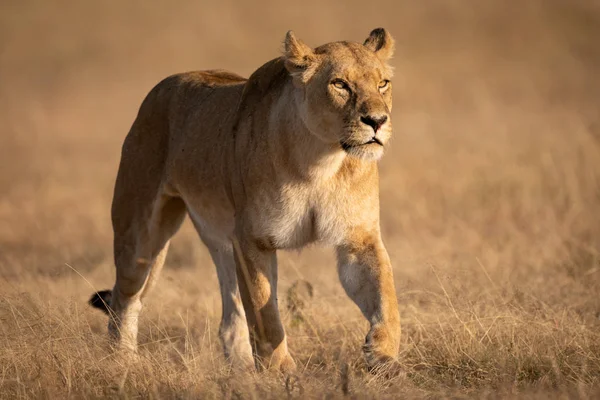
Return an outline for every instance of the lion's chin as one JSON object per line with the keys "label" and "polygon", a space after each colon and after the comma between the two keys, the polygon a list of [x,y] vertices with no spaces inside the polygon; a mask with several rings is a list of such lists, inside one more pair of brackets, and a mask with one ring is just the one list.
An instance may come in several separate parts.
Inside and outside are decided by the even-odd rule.
{"label": "lion's chin", "polygon": [[384,153],[384,149],[382,145],[375,143],[363,145],[353,146],[344,148],[344,150],[349,156],[363,160],[370,161],[378,161],[382,157]]}

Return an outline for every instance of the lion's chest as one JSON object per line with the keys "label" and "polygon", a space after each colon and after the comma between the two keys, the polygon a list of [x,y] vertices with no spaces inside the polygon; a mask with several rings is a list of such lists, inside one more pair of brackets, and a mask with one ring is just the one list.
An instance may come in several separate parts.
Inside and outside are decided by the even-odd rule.
{"label": "lion's chest", "polygon": [[262,208],[256,215],[261,217],[253,224],[255,237],[271,247],[279,249],[292,249],[299,248],[314,242],[321,242],[329,244],[336,244],[340,242],[344,235],[348,222],[344,212],[343,205],[339,200],[338,196],[333,196],[326,191],[296,188],[292,191],[283,191],[270,201],[265,201]]}

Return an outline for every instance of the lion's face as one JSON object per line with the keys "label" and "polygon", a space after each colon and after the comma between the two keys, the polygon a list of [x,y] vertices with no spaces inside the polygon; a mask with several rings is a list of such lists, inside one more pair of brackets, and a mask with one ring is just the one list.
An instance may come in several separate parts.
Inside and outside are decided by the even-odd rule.
{"label": "lion's face", "polygon": [[341,42],[328,44],[312,50],[297,40],[289,32],[286,41],[286,66],[294,78],[294,84],[302,92],[297,101],[304,122],[310,131],[326,143],[334,143],[352,156],[370,160],[377,160],[382,156],[384,148],[390,137],[392,128],[390,114],[392,103],[391,68],[385,63],[392,53],[393,39],[382,29],[375,29],[364,44]]}

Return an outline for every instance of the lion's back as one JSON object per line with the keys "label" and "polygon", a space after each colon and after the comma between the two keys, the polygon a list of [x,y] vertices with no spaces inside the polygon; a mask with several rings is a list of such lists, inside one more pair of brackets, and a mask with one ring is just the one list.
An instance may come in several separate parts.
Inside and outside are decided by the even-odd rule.
{"label": "lion's back", "polygon": [[187,83],[205,86],[206,87],[226,86],[244,84],[248,79],[229,71],[220,69],[214,69],[216,70],[192,71],[173,75],[179,79],[181,83]]}
{"label": "lion's back", "polygon": [[[217,186],[219,177],[216,171],[225,160],[225,154],[230,146],[231,128],[246,79],[236,74],[222,70],[210,70],[179,73],[165,78],[153,87],[142,102],[137,116],[123,144],[120,170],[117,180],[123,182],[122,186],[134,186],[140,176],[153,176],[150,192],[156,192],[161,184],[175,180],[202,180],[207,185]],[[188,166],[194,162],[202,164],[195,174],[190,174]]]}

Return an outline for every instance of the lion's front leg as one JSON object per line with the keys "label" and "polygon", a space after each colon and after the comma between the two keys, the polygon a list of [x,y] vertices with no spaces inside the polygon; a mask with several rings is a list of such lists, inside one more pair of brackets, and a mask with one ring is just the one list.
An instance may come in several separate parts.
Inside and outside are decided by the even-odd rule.
{"label": "lion's front leg", "polygon": [[275,250],[261,248],[253,238],[243,237],[239,241],[234,238],[235,255],[239,287],[253,343],[253,347],[260,367],[271,369],[279,369],[285,372],[295,370],[295,364],[288,351],[286,336],[279,314],[277,298],[277,260]]}
{"label": "lion's front leg", "polygon": [[394,363],[398,354],[401,329],[397,302],[391,265],[387,252],[378,234],[370,235],[365,234],[352,238],[337,248],[338,266],[338,271],[341,282],[347,294],[359,307],[371,326],[366,338],[366,342],[363,348],[369,367],[374,368],[383,367]]}

